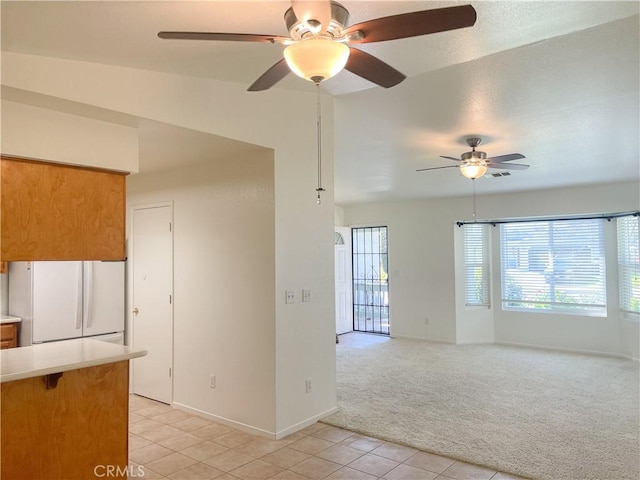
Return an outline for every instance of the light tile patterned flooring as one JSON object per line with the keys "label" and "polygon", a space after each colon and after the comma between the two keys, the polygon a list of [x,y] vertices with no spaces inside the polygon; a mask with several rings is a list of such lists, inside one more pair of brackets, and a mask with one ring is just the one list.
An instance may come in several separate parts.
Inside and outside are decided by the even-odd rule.
{"label": "light tile patterned flooring", "polygon": [[248,434],[209,420],[139,396],[130,395],[129,460],[132,470],[137,476],[149,480],[155,479],[282,480],[374,480],[378,479],[391,480],[513,480],[519,478],[489,469],[461,462],[403,446],[386,442],[320,423],[316,423],[283,439],[276,441]]}

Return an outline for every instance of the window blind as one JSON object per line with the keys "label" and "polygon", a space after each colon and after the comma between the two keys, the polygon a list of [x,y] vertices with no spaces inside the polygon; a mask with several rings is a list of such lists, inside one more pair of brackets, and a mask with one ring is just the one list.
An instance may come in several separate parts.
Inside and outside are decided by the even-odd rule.
{"label": "window blind", "polygon": [[617,219],[618,261],[620,310],[631,313],[640,313],[640,274],[639,221],[637,216],[631,217],[622,217]]}
{"label": "window blind", "polygon": [[466,224],[464,227],[464,258],[465,280],[465,304],[468,306],[490,306],[489,283],[489,268],[488,225],[476,224]]}
{"label": "window blind", "polygon": [[500,225],[501,250],[502,300],[504,309],[532,309],[544,311],[565,311],[577,313],[606,314],[606,300],[603,225],[601,218],[600,219],[572,220],[526,222]]}

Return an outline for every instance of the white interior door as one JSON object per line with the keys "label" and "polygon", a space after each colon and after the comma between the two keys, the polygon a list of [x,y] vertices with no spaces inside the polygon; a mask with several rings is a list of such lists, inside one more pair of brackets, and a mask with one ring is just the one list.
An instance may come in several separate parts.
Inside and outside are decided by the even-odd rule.
{"label": "white interior door", "polygon": [[166,403],[172,402],[173,332],[173,255],[172,206],[160,206],[151,208],[134,208],[132,214],[132,299],[133,312],[132,319],[132,343],[134,347],[147,350],[147,355],[133,360],[133,392],[140,395]]}
{"label": "white interior door", "polygon": [[352,313],[351,256],[351,230],[347,227],[335,227],[335,305],[336,327],[336,333],[340,334],[352,331],[353,328]]}

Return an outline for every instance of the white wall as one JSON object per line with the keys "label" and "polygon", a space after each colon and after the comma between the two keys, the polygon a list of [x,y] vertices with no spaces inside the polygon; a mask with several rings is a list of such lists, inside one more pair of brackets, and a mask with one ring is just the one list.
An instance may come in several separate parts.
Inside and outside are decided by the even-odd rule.
{"label": "white wall", "polygon": [[[466,307],[465,301],[464,246],[464,230],[456,225],[453,226],[455,270],[456,343],[490,343],[494,341],[495,335],[494,320],[493,309],[482,306],[478,306]],[[492,254],[490,249],[489,253],[491,261]]]}
{"label": "white wall", "polygon": [[625,356],[635,359],[636,361],[640,361],[640,352],[639,327],[637,318],[623,317],[620,320],[620,335],[621,339],[620,344],[620,353]]}
{"label": "white wall", "polygon": [[[174,402],[234,422],[273,433],[275,429],[275,227],[273,156],[272,151],[261,158],[234,158],[160,173],[131,175],[128,180],[127,191],[128,213],[134,206],[169,201],[173,202],[174,228]],[[216,374],[217,389],[209,388],[209,374]]]}
{"label": "white wall", "polygon": [[1,104],[2,125],[1,150],[3,154],[70,164],[85,165],[129,172],[138,172],[138,133],[136,128],[96,120],[14,102],[3,100]]}
{"label": "white wall", "polygon": [[453,224],[456,219],[455,212],[464,212],[464,202],[460,200],[436,200],[428,201],[406,202],[344,206],[344,222],[347,227],[388,225],[390,319],[392,336],[404,336],[454,342],[456,338],[454,255],[453,244]]}
{"label": "white wall", "polygon": [[337,226],[344,226],[344,209],[341,207],[335,204],[334,209],[334,225]]}
{"label": "white wall", "polygon": [[[617,309],[615,285],[617,281],[614,275],[607,275],[610,289],[608,318],[511,312],[502,312],[499,307],[499,285],[494,277],[491,309],[466,309],[460,283],[463,278],[462,264],[454,258],[461,253],[461,232],[455,225],[456,221],[472,219],[472,197],[424,201],[344,206],[345,225],[354,226],[373,224],[389,225],[390,298],[392,336],[406,336],[463,343],[493,341],[626,355],[637,358],[640,340],[639,323],[621,319]],[[478,219],[488,219],[600,213],[636,210],[640,207],[640,186],[636,182],[477,197]],[[498,261],[497,244],[494,237],[493,262]]]}
{"label": "white wall", "polygon": [[[336,409],[335,366],[333,248],[333,140],[329,132],[323,138],[323,175],[325,192],[321,206],[316,204],[316,146],[315,87],[310,82],[308,92],[283,91],[276,88],[257,93],[246,91],[246,85],[98,64],[3,52],[3,85],[221,136],[270,148],[274,150],[275,232],[275,386],[276,390],[275,429],[277,434],[297,428]],[[295,289],[299,296],[302,288],[312,289],[312,303],[285,305],[284,298],[285,289]],[[323,98],[323,133],[332,131],[333,104],[331,98]],[[304,388],[306,378],[313,380],[313,391],[307,395]]]}

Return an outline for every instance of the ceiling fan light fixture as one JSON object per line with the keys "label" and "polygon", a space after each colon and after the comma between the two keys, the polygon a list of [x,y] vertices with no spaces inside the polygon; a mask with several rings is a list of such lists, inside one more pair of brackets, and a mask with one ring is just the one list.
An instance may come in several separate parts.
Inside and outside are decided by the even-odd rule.
{"label": "ceiling fan light fixture", "polygon": [[[342,31],[345,25],[347,25],[349,20],[349,14],[348,10],[337,2],[331,1],[330,4],[331,17],[328,21],[328,25],[322,25],[319,19],[315,19],[310,16],[304,15],[303,18],[298,19],[293,7],[289,8],[285,13],[284,17],[287,28],[293,40],[300,40],[309,36],[317,35],[324,29],[324,34],[330,37],[337,38],[342,37]],[[308,8],[303,8],[303,14],[306,13],[313,15],[311,12],[313,5]]]}
{"label": "ceiling fan light fixture", "polygon": [[460,166],[460,171],[462,175],[469,179],[473,180],[482,177],[486,173],[488,168],[485,161],[481,163],[470,163],[464,164]]}
{"label": "ceiling fan light fixture", "polygon": [[463,153],[461,157],[463,163],[460,167],[461,174],[467,178],[472,179],[480,178],[486,173],[488,168],[486,158],[486,153],[481,151],[476,151],[475,148],[481,141],[477,138],[467,140],[472,147],[472,151]]}
{"label": "ceiling fan light fixture", "polygon": [[349,57],[349,50],[348,46],[341,42],[335,41],[326,37],[318,36],[296,42],[286,47],[284,51],[284,56],[289,67],[295,74],[307,80],[315,82],[326,80],[334,76],[342,70],[345,66]]}

